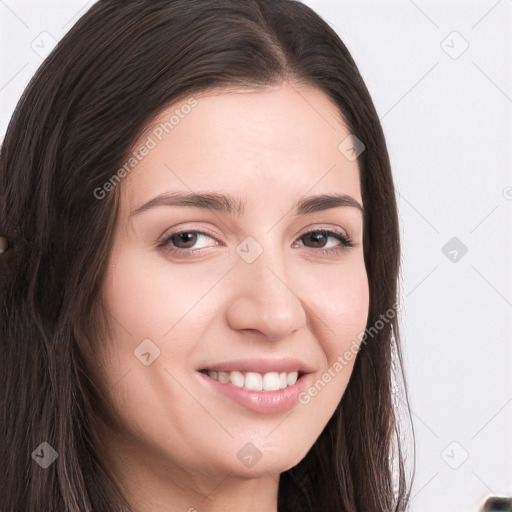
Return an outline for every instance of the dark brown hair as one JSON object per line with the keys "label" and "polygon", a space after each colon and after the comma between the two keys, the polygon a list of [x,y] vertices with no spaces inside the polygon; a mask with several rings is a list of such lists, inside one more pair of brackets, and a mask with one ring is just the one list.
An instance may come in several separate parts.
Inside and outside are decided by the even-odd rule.
{"label": "dark brown hair", "polygon": [[[346,47],[331,27],[309,8],[296,0],[100,0],[75,24],[41,66],[22,95],[9,125],[0,154],[0,233],[9,240],[10,250],[0,255],[0,347],[2,470],[0,476],[0,511],[116,511],[127,509],[97,450],[92,419],[101,400],[87,370],[83,339],[92,345],[106,319],[98,296],[110,254],[119,203],[118,186],[100,201],[94,195],[122,165],[134,142],[156,115],[179,98],[221,87],[266,87],[287,81],[315,86],[335,102],[348,128],[366,147],[358,159],[364,208],[364,255],[370,289],[368,329],[393,307],[397,301],[400,254],[399,227],[393,180],[383,132],[370,95]],[[298,465],[280,475],[279,512],[368,512],[405,510],[410,493],[393,393],[392,363],[404,377],[396,315],[373,334],[364,336],[344,397],[313,447]],[[58,451],[58,459],[45,471],[32,460],[31,453],[44,440]],[[396,442],[397,477],[394,482],[390,455]]]}

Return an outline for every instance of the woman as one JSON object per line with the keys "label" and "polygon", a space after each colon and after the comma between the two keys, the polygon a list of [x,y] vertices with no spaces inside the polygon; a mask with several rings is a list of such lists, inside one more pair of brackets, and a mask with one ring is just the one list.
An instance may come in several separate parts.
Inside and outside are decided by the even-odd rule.
{"label": "woman", "polygon": [[2,476],[1,510],[115,511],[120,510],[405,511],[409,495],[393,381],[393,365],[402,368],[396,313],[400,251],[396,201],[384,136],[370,96],[347,49],[331,28],[309,8],[293,0],[210,1],[206,0],[118,1],[98,1],[60,42],[29,84],[16,110],[1,148],[1,232],[6,250],[0,255],[3,386],[2,438],[7,459]]}

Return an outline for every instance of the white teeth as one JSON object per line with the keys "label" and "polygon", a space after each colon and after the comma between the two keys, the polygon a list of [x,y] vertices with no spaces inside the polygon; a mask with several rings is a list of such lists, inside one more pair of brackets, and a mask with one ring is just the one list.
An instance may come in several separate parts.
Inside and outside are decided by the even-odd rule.
{"label": "white teeth", "polygon": [[263,381],[262,376],[258,373],[252,372],[248,372],[245,377],[245,381],[244,386],[246,389],[253,390],[262,390],[263,388]]}
{"label": "white teeth", "polygon": [[279,390],[280,386],[279,378],[279,374],[276,372],[269,372],[271,373],[266,373],[263,378],[263,390],[268,391]]}
{"label": "white teeth", "polygon": [[225,383],[229,383],[229,374],[226,372],[218,372],[217,375],[217,380],[222,383],[227,384]]}
{"label": "white teeth", "polygon": [[263,375],[256,372],[251,372],[243,373],[239,371],[223,372],[208,371],[207,374],[212,378],[224,384],[230,383],[238,387],[244,387],[249,390],[258,391],[273,391],[282,389],[294,385],[298,378],[298,372],[269,372]]}
{"label": "white teeth", "polygon": [[294,385],[297,380],[298,376],[298,372],[291,372],[287,374],[287,384],[290,386]]}
{"label": "white teeth", "polygon": [[234,385],[238,387],[243,387],[245,382],[245,380],[244,376],[241,372],[237,371],[232,371],[230,374],[230,382]]}

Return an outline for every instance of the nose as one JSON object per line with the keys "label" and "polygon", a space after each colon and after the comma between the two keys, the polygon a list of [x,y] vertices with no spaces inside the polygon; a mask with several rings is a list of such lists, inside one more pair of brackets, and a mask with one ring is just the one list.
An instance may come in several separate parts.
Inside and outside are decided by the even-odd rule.
{"label": "nose", "polygon": [[227,311],[227,320],[231,328],[238,331],[256,331],[272,342],[286,337],[306,325],[307,318],[297,279],[290,279],[290,269],[286,267],[283,258],[270,258],[268,252],[264,251],[252,264],[242,260],[237,261],[231,277],[232,281],[232,292],[229,297],[229,305]]}

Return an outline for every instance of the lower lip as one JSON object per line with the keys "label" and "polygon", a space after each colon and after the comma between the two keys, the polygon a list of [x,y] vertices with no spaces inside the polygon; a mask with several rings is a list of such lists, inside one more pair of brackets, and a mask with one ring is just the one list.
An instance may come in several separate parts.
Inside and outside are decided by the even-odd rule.
{"label": "lower lip", "polygon": [[272,391],[252,391],[242,387],[238,387],[231,384],[224,384],[216,380],[201,372],[197,372],[205,383],[212,387],[214,391],[219,392],[245,407],[251,410],[262,413],[274,413],[283,412],[292,409],[298,402],[298,398],[300,394],[306,387],[306,375],[301,376],[294,385],[289,386],[284,389]]}

